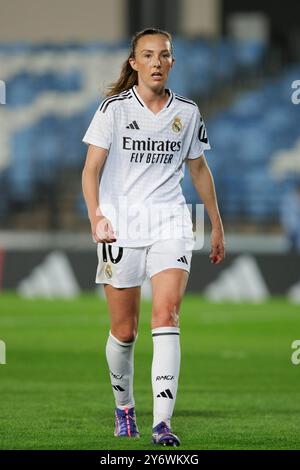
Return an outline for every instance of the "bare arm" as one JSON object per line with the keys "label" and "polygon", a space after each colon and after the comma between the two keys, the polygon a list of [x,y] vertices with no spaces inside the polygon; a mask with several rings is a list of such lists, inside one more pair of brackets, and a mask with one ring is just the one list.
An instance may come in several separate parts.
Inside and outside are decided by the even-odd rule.
{"label": "bare arm", "polygon": [[111,223],[101,212],[99,198],[98,199],[99,185],[99,176],[106,159],[108,151],[107,150],[93,145],[89,145],[85,165],[82,174],[82,186],[84,198],[87,206],[89,219],[90,220],[92,233],[94,240],[98,242],[105,242],[109,243],[116,240]]}
{"label": "bare arm", "polygon": [[204,204],[210,219],[212,227],[211,240],[211,246],[212,250],[209,257],[214,264],[219,264],[225,258],[224,237],[224,232],[221,217],[219,212],[213,177],[203,154],[201,157],[197,159],[188,159],[187,162],[193,184],[196,190]]}

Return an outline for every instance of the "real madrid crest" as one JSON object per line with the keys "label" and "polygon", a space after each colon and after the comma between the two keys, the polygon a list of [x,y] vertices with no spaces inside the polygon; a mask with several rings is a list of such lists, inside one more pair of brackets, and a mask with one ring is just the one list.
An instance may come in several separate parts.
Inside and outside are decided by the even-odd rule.
{"label": "real madrid crest", "polygon": [[180,117],[176,116],[174,119],[174,120],[172,124],[172,129],[175,133],[179,133],[182,129],[183,125],[181,121]]}
{"label": "real madrid crest", "polygon": [[111,266],[110,264],[106,264],[105,269],[105,274],[108,279],[111,279],[112,275],[113,275]]}

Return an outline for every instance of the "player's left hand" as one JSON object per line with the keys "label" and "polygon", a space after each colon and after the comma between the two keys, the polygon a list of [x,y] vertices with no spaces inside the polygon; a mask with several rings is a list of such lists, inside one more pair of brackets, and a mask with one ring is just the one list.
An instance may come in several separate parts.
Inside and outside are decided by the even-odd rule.
{"label": "player's left hand", "polygon": [[211,263],[215,264],[219,264],[224,260],[225,256],[225,244],[223,227],[221,225],[220,227],[214,228],[212,229],[211,238],[211,252],[209,256]]}

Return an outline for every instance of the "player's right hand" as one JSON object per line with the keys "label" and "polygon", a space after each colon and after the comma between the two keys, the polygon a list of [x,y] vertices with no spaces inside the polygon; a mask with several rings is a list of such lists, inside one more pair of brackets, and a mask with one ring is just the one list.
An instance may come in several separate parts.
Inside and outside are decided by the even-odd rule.
{"label": "player's right hand", "polygon": [[96,216],[94,220],[91,221],[91,227],[93,239],[95,242],[102,243],[112,243],[116,241],[116,236],[113,229],[112,225],[109,219],[102,215],[100,216]]}

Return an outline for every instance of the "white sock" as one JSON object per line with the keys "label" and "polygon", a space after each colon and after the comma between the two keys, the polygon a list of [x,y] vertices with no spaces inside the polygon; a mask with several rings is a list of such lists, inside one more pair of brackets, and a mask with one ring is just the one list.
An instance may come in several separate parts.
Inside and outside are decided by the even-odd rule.
{"label": "white sock", "polygon": [[113,336],[110,332],[106,346],[106,356],[110,374],[111,382],[116,403],[116,407],[121,409],[130,408],[135,405],[133,394],[134,357],[134,349],[135,341],[128,343],[122,342]]}
{"label": "white sock", "polygon": [[174,408],[177,391],[180,366],[180,329],[176,327],[161,327],[152,330],[153,344],[152,380],[153,400],[154,407],[153,412],[153,428],[162,421],[166,422],[169,427]]}

